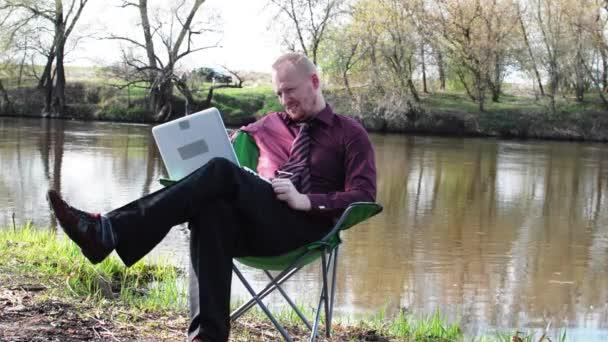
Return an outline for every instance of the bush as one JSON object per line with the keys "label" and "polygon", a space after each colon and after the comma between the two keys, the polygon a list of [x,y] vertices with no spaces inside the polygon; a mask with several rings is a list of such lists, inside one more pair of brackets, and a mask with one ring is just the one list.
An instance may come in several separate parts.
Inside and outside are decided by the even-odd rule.
{"label": "bush", "polygon": [[67,103],[85,103],[85,85],[80,82],[74,82],[72,83],[67,83],[65,87],[65,95]]}
{"label": "bush", "polygon": [[126,115],[129,120],[142,121],[142,123],[145,119],[146,115],[148,111],[143,107],[131,107],[126,110]]}
{"label": "bush", "polygon": [[98,86],[91,86],[86,88],[85,93],[85,99],[86,103],[94,104],[98,104],[101,100],[100,91],[101,93],[101,88]]}

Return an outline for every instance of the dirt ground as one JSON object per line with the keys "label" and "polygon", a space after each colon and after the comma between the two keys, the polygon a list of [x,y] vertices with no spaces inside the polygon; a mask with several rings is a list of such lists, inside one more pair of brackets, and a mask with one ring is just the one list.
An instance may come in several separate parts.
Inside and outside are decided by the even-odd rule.
{"label": "dirt ground", "polygon": [[140,313],[136,316],[132,313],[123,311],[119,308],[102,309],[79,303],[71,303],[52,298],[43,298],[45,290],[43,286],[0,286],[0,341],[89,341],[93,340],[100,341],[164,340],[173,341],[185,340],[186,322],[185,317],[161,317],[157,314]]}
{"label": "dirt ground", "polygon": [[[163,314],[156,312],[135,312],[117,305],[103,303],[97,306],[72,300],[54,298],[48,295],[48,288],[42,285],[35,285],[24,283],[16,284],[12,281],[0,283],[0,341],[186,341],[187,319],[185,315],[172,313]],[[239,320],[232,325],[231,341],[281,341],[280,336],[268,321]],[[389,341],[385,337],[378,336],[374,331],[364,331],[336,326],[331,341]],[[296,327],[289,329],[297,341],[307,340],[307,332]]]}

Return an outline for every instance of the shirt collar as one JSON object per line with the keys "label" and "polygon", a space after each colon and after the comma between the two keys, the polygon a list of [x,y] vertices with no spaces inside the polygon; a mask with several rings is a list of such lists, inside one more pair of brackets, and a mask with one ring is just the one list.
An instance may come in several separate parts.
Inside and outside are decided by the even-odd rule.
{"label": "shirt collar", "polygon": [[329,105],[330,104],[326,104],[326,107],[314,117],[318,120],[329,126],[333,126],[333,119],[334,115],[333,111]]}
{"label": "shirt collar", "polygon": [[[335,114],[329,105],[330,104],[326,104],[326,107],[312,118],[309,120],[312,121],[318,120],[322,122],[326,125],[331,126],[333,125],[333,118]],[[280,115],[284,121],[287,125],[290,125],[294,123],[289,116],[285,112],[281,112]]]}

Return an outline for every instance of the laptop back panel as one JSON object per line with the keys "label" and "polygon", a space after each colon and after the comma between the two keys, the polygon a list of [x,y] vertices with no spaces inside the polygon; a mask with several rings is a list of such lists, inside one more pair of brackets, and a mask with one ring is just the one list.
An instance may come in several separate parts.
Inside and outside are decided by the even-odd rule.
{"label": "laptop back panel", "polygon": [[169,176],[173,180],[178,180],[186,176],[215,157],[224,157],[239,166],[239,163],[227,134],[225,127],[219,112],[215,107],[153,127],[152,132]]}

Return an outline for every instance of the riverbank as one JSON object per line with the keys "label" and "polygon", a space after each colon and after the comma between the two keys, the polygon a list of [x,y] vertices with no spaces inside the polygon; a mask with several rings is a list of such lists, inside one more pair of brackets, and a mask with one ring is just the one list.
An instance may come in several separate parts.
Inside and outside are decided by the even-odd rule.
{"label": "riverbank", "polygon": [[[337,112],[353,115],[371,132],[383,132],[462,136],[485,136],[489,137],[608,142],[608,112],[594,94],[589,94],[585,102],[580,103],[566,97],[559,98],[556,102],[556,112],[550,112],[548,99],[537,99],[530,95],[516,90],[502,96],[499,102],[488,102],[484,112],[480,112],[477,106],[462,92],[436,92],[422,95],[420,103],[398,99],[370,95],[361,90],[355,95],[356,101],[342,90],[326,89],[327,100]],[[128,91],[94,83],[76,82],[68,85],[66,92],[69,105],[65,118],[127,122],[151,123],[146,108],[146,90],[141,88],[135,88]],[[254,121],[269,112],[282,110],[269,84],[247,88],[218,88],[214,90],[211,106],[215,106],[221,111],[228,126],[237,127]],[[35,89],[23,88],[9,92],[14,100],[10,112],[5,112],[0,115],[40,117],[43,96]],[[172,101],[174,117],[181,116],[185,111],[185,100],[176,94]],[[190,105],[195,110],[201,109],[206,100],[207,91],[199,91],[194,94],[195,103]]]}
{"label": "riverbank", "polygon": [[[54,340],[183,340],[187,329],[186,290],[179,285],[180,270],[166,264],[148,265],[141,261],[130,268],[125,268],[114,255],[96,266],[91,265],[81,254],[78,248],[62,236],[49,229],[40,229],[27,225],[23,227],[0,228],[0,340],[27,340],[31,341]],[[338,317],[333,328],[334,335],[333,340],[395,341],[399,340],[426,341],[453,341],[463,338],[457,325],[444,322],[438,313],[424,320],[415,321],[404,313],[390,319],[381,314],[364,321],[352,322],[348,319]],[[280,340],[280,336],[258,310],[233,323],[231,341],[269,341]],[[287,311],[280,310],[279,319],[298,340],[304,340],[308,334],[303,325],[297,322],[297,317]]]}

